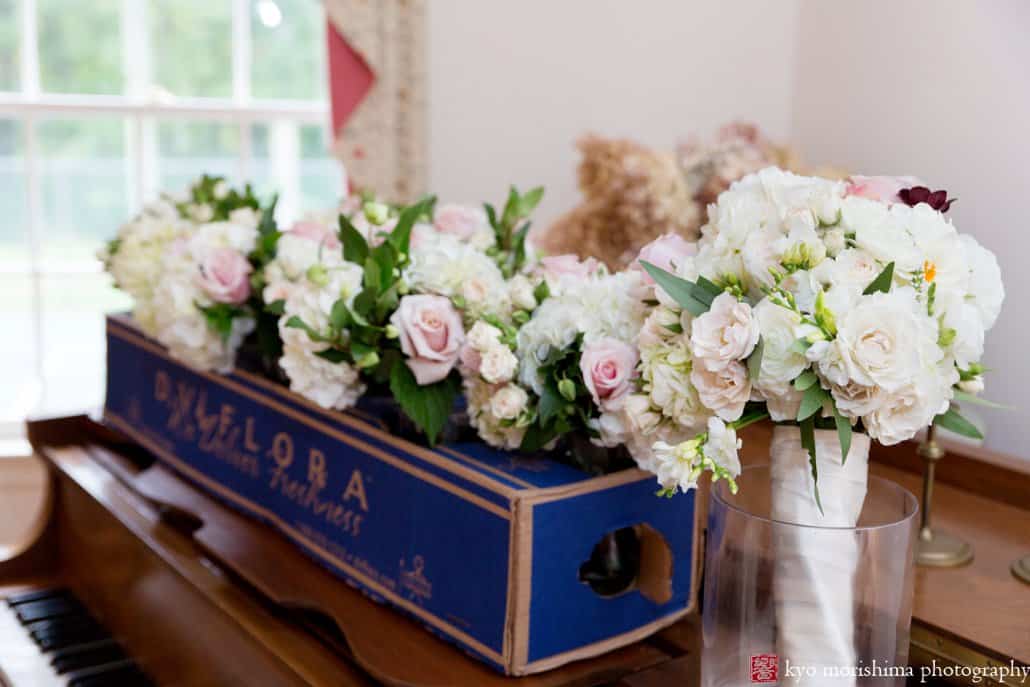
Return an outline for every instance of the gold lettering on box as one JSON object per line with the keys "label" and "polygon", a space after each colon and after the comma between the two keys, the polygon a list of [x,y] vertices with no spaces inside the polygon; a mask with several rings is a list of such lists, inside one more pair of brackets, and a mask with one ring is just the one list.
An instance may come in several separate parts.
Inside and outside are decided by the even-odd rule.
{"label": "gold lettering on box", "polygon": [[363,480],[360,470],[355,469],[352,474],[342,498],[344,504],[351,498],[357,498],[361,508],[365,513],[369,511],[368,503]]}

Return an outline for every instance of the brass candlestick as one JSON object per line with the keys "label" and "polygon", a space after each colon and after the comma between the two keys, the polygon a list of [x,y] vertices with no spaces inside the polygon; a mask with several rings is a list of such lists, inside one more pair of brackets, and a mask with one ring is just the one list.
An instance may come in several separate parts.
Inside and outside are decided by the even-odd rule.
{"label": "brass candlestick", "polygon": [[1017,560],[1012,564],[1011,571],[1019,580],[1027,584],[1030,584],[1030,556],[1025,557]]}
{"label": "brass candlestick", "polygon": [[930,426],[926,438],[919,448],[919,455],[925,460],[921,520],[921,524],[916,553],[916,561],[919,565],[935,567],[955,567],[963,565],[971,561],[973,557],[973,548],[971,544],[953,535],[939,531],[934,531],[931,525],[931,515],[933,491],[936,463],[946,454],[936,441],[936,427]]}

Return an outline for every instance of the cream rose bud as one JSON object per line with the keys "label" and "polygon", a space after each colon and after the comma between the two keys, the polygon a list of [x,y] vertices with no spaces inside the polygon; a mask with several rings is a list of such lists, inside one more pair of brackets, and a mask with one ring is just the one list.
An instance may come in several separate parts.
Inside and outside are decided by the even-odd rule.
{"label": "cream rose bud", "polygon": [[[643,270],[641,262],[647,262],[668,272],[675,274],[687,259],[697,254],[697,247],[695,243],[689,242],[678,234],[670,233],[659,237],[642,248],[634,264],[635,268]],[[643,279],[646,284],[655,284],[654,280],[645,270]]]}
{"label": "cream rose bud", "polygon": [[482,320],[475,322],[467,335],[468,343],[474,348],[480,351],[485,351],[497,344],[500,340],[501,332],[498,328]]}
{"label": "cream rose bud", "polygon": [[518,274],[513,277],[509,282],[509,296],[512,303],[515,307],[523,310],[530,311],[534,310],[538,304],[534,291],[536,290],[529,278],[524,275]]}
{"label": "cream rose bud", "polygon": [[740,302],[730,293],[722,293],[714,299],[708,312],[694,319],[692,324],[691,341],[695,358],[702,366],[714,371],[724,368],[731,362],[742,360],[750,355],[758,341],[760,334],[759,324],[748,304]]}
{"label": "cream rose bud", "polygon": [[250,283],[249,276],[252,271],[252,266],[245,256],[231,248],[224,247],[211,250],[204,258],[199,267],[200,271],[199,286],[213,301],[230,304],[240,304],[246,301],[250,294]]}
{"label": "cream rose bud", "polygon": [[407,357],[406,363],[420,385],[429,385],[445,378],[457,362],[464,339],[461,317],[448,298],[435,295],[408,295],[401,299],[398,308],[391,317],[390,322],[399,330],[399,339],[402,351]]}
{"label": "cream rose bud", "polygon": [[580,368],[584,382],[592,396],[594,403],[603,410],[609,412],[621,409],[625,396],[632,390],[632,382],[636,375],[636,367],[639,357],[637,350],[632,346],[616,338],[606,337],[587,344],[581,353]]}
{"label": "cream rose bud", "polygon": [[985,387],[983,377],[979,375],[978,376],[965,380],[959,382],[957,386],[962,391],[966,393],[976,395],[982,393]]}
{"label": "cream rose bud", "polygon": [[711,370],[699,365],[691,370],[690,379],[703,405],[712,411],[720,418],[727,422],[739,419],[751,395],[751,386],[745,366],[738,361],[732,361],[723,368],[716,370]]}
{"label": "cream rose bud", "polygon": [[489,404],[491,414],[501,420],[516,420],[525,409],[529,400],[528,393],[521,387],[515,384],[508,384],[497,391],[492,397]]}
{"label": "cream rose bud", "polygon": [[518,367],[518,360],[514,353],[506,346],[501,344],[496,344],[482,352],[479,372],[483,379],[492,384],[504,383],[512,380]]}

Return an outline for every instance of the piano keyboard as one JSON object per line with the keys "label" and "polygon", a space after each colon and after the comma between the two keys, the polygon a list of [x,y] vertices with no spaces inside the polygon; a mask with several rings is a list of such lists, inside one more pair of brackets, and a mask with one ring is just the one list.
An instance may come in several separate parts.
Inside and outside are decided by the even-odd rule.
{"label": "piano keyboard", "polygon": [[71,687],[144,687],[152,684],[106,629],[92,617],[84,605],[67,590],[43,589],[7,597],[6,603],[0,602],[0,683],[6,687],[48,687],[52,686]]}

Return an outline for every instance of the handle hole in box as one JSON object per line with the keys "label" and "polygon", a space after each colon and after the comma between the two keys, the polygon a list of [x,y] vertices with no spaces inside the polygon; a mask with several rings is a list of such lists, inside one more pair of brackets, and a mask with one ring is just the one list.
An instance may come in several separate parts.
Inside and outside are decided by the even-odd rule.
{"label": "handle hole in box", "polygon": [[663,537],[656,531],[647,525],[640,524],[615,530],[604,535],[593,548],[590,557],[579,568],[579,579],[601,597],[611,598],[636,589],[646,598],[657,604],[667,603],[672,598],[672,557],[671,550]]}

